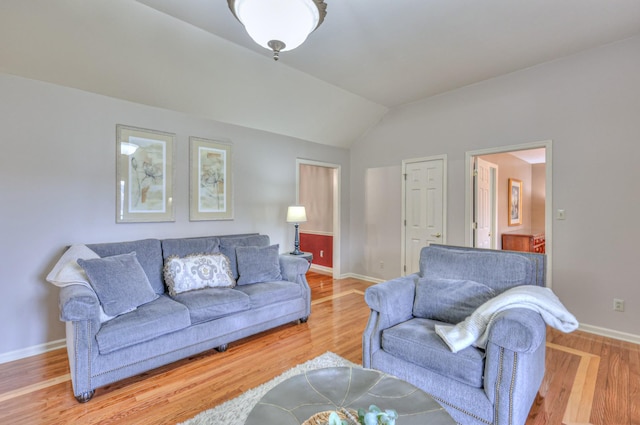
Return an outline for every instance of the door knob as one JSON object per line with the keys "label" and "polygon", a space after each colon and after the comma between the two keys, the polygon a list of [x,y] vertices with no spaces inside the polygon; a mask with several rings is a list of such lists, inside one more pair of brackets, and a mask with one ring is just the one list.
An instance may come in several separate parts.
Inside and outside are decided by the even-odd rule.
{"label": "door knob", "polygon": [[442,236],[441,233],[436,233],[438,234],[432,234],[431,236],[438,238],[440,238]]}

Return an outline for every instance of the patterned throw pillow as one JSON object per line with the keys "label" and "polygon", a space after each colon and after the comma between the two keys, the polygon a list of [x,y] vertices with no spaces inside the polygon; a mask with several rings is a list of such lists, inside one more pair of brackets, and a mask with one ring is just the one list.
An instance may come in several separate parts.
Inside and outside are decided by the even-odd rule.
{"label": "patterned throw pillow", "polygon": [[214,254],[194,254],[183,257],[173,256],[168,257],[165,261],[164,270],[164,279],[169,291],[170,295],[174,296],[180,293],[209,287],[214,288],[233,288],[236,283],[233,278],[228,257],[223,254],[216,253]]}

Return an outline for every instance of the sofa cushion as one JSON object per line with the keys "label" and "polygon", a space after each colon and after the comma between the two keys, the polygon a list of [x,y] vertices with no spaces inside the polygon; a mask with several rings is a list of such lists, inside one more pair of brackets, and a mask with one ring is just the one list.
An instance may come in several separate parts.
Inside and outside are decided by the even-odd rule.
{"label": "sofa cushion", "polygon": [[208,288],[197,291],[186,292],[176,295],[173,299],[184,305],[188,308],[192,324],[197,324],[250,309],[250,300],[248,295],[235,289],[225,288]]}
{"label": "sofa cushion", "polygon": [[465,384],[478,388],[482,387],[483,383],[484,361],[484,351],[474,347],[468,347],[456,353],[452,353],[447,346],[435,332],[434,328],[435,324],[444,324],[441,322],[419,318],[415,318],[382,331],[382,346],[384,351],[394,356]]}
{"label": "sofa cushion", "polygon": [[299,298],[302,296],[302,286],[296,283],[285,281],[279,281],[275,282],[268,282],[236,286],[237,290],[242,292],[248,295],[250,299],[251,307],[256,308],[275,303],[292,299]]}
{"label": "sofa cushion", "polygon": [[220,237],[220,252],[224,254],[229,258],[234,279],[238,279],[238,274],[236,254],[236,248],[240,246],[256,246],[260,247],[269,246],[270,240],[268,235],[248,235],[250,236],[230,237]]}
{"label": "sofa cushion", "polygon": [[416,283],[416,291],[413,310],[413,315],[417,317],[436,320],[448,323],[456,324],[462,321],[484,303],[495,296],[495,290],[483,284],[473,281],[465,280],[434,278],[420,278]]}
{"label": "sofa cushion", "polygon": [[107,315],[115,316],[132,311],[139,306],[154,300],[158,297],[151,286],[147,277],[136,257],[136,252],[95,259],[77,259],[78,263],[88,275],[90,283]]}
{"label": "sofa cushion", "polygon": [[163,267],[162,250],[160,241],[156,239],[145,239],[136,241],[93,244],[88,244],[87,247],[95,252],[101,257],[105,257],[129,253],[136,252],[137,259],[144,270],[154,291],[158,294],[164,293],[165,289],[163,278]]}
{"label": "sofa cushion", "polygon": [[150,340],[159,336],[185,328],[191,324],[188,310],[184,305],[172,300],[167,295],[161,295],[155,300],[141,306],[134,311],[119,316],[102,325],[96,336],[99,352],[105,354]]}
{"label": "sofa cushion", "polygon": [[515,286],[526,284],[534,280],[535,270],[534,264],[525,256],[499,251],[482,250],[476,251],[458,250],[439,247],[432,245],[422,249],[420,260],[420,277],[427,277],[466,280],[472,280],[493,288],[498,293]]}
{"label": "sofa cushion", "polygon": [[279,258],[279,244],[263,247],[250,246],[244,247],[240,246],[236,248],[236,253],[238,265],[238,271],[239,277],[237,281],[238,285],[242,285],[256,283],[282,280]]}
{"label": "sofa cushion", "polygon": [[220,238],[211,236],[213,237],[180,238],[178,239],[166,239],[161,241],[163,258],[166,259],[173,256],[184,257],[193,254],[212,254],[220,252]]}
{"label": "sofa cushion", "polygon": [[229,263],[229,259],[223,254],[219,253],[213,254],[198,254],[188,255],[184,257],[173,256],[169,257],[165,260],[164,274],[166,284],[170,295],[174,296],[183,292],[210,287],[233,288],[236,283],[232,276]]}

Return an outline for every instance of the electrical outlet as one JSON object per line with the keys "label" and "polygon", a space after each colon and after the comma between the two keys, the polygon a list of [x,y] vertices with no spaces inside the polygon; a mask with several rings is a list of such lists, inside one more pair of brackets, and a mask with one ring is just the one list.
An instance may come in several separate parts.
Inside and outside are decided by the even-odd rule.
{"label": "electrical outlet", "polygon": [[614,299],[613,302],[613,310],[619,312],[624,312],[624,300],[620,299]]}
{"label": "electrical outlet", "polygon": [[324,256],[324,251],[322,250],[320,250],[320,257],[323,258]]}

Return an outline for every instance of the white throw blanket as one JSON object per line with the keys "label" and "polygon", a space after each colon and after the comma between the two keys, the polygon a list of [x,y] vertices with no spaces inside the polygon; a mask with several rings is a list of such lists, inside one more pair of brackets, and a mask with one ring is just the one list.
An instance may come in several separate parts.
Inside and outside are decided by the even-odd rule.
{"label": "white throw blanket", "polygon": [[472,345],[481,348],[486,348],[489,330],[492,323],[498,313],[511,308],[526,308],[540,313],[546,324],[564,332],[571,332],[579,326],[576,319],[563,305],[555,294],[548,288],[529,285],[522,285],[510,289],[484,303],[462,322],[454,326],[442,325],[436,325],[435,330],[454,353]]}

